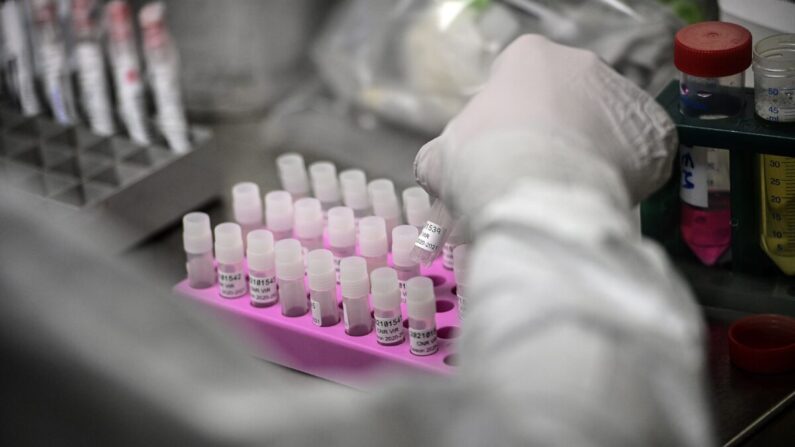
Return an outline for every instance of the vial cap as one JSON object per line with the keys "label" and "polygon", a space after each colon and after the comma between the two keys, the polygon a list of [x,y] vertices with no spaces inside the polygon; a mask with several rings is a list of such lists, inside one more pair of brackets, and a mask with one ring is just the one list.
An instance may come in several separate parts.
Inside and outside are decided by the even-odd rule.
{"label": "vial cap", "polygon": [[276,273],[277,277],[284,280],[294,280],[303,278],[304,274],[304,265],[302,255],[302,247],[299,241],[295,239],[284,239],[275,243],[274,250],[274,254]]}
{"label": "vial cap", "polygon": [[329,250],[323,249],[311,250],[307,255],[307,276],[310,289],[314,290],[323,291],[334,290],[336,285],[336,277],[333,254]]}
{"label": "vial cap", "polygon": [[756,373],[782,373],[795,370],[795,319],[786,316],[773,314],[760,314],[738,319],[728,329],[729,353],[732,363],[741,368]]}
{"label": "vial cap", "polygon": [[234,218],[240,225],[249,224],[262,224],[262,201],[258,185],[252,182],[242,182],[234,185],[232,190]]}
{"label": "vial cap", "polygon": [[278,173],[283,189],[296,197],[302,197],[307,195],[309,191],[309,183],[304,161],[303,157],[299,154],[295,153],[286,153],[277,157],[276,161]]}
{"label": "vial cap", "polygon": [[351,208],[345,207],[333,207],[328,212],[328,222],[327,226],[329,242],[329,245],[333,247],[349,247],[355,245],[356,232],[354,212]]}
{"label": "vial cap", "polygon": [[433,317],[436,311],[436,303],[432,279],[425,277],[420,276],[409,279],[406,284],[407,302],[407,313],[409,318],[422,319],[427,319]]}
{"label": "vial cap", "polygon": [[468,248],[467,244],[458,245],[453,251],[454,271],[457,284],[461,284],[466,282],[467,270],[467,263],[468,261],[467,256],[468,252]]}
{"label": "vial cap", "polygon": [[373,306],[378,309],[383,310],[392,310],[400,308],[400,292],[397,272],[393,269],[388,267],[381,267],[374,270],[371,274],[371,289]]}
{"label": "vial cap", "polygon": [[364,171],[356,169],[350,169],[340,173],[339,178],[341,186],[343,199],[346,206],[356,210],[365,210],[370,208],[369,196],[367,188],[366,177]]}
{"label": "vial cap", "polygon": [[227,222],[217,225],[214,230],[215,240],[215,256],[218,262],[222,264],[234,264],[242,261],[244,256],[242,233],[241,227],[236,223]]}
{"label": "vial cap", "polygon": [[381,217],[377,216],[368,216],[360,220],[359,225],[359,250],[361,255],[367,257],[374,257],[386,255],[388,251],[388,245],[385,220]]}
{"label": "vial cap", "polygon": [[267,228],[275,232],[280,232],[292,230],[294,219],[294,209],[292,197],[288,191],[272,191],[265,195],[265,215]]}
{"label": "vial cap", "polygon": [[711,21],[698,23],[682,28],[676,33],[674,45],[674,63],[679,70],[690,75],[702,77],[719,77],[732,75],[742,72],[750,66],[752,58],[752,38],[750,32],[740,25],[724,22]]}
{"label": "vial cap", "polygon": [[346,297],[359,297],[367,295],[370,287],[367,270],[367,265],[364,258],[356,256],[343,258],[340,263],[340,283],[342,295]]}
{"label": "vial cap", "polygon": [[309,167],[309,172],[314,196],[322,202],[328,203],[339,202],[340,198],[339,185],[337,177],[336,167],[333,163],[326,161],[312,163]]}
{"label": "vial cap", "polygon": [[418,229],[411,225],[401,225],[395,227],[392,231],[392,247],[393,265],[404,267],[408,267],[418,264],[412,260],[410,255],[413,249],[415,243],[419,235]]}
{"label": "vial cap", "polygon": [[419,228],[423,226],[428,219],[430,212],[431,205],[429,196],[425,190],[418,186],[405,189],[402,194],[404,208],[406,219],[409,224]]}
{"label": "vial cap", "polygon": [[374,215],[389,219],[400,216],[400,208],[394,186],[393,181],[386,179],[378,179],[370,182],[368,188]]}
{"label": "vial cap", "polygon": [[212,250],[213,246],[212,234],[209,216],[205,213],[199,212],[192,212],[187,214],[183,218],[183,243],[184,249],[187,253],[196,254],[201,254]]}
{"label": "vial cap", "polygon": [[319,200],[315,198],[302,198],[295,202],[294,207],[294,231],[297,238],[304,239],[315,238],[322,235],[324,222],[321,204]]}
{"label": "vial cap", "polygon": [[258,229],[248,233],[247,237],[246,252],[246,256],[250,270],[257,271],[268,271],[274,268],[274,239],[273,235],[270,231],[263,229]]}

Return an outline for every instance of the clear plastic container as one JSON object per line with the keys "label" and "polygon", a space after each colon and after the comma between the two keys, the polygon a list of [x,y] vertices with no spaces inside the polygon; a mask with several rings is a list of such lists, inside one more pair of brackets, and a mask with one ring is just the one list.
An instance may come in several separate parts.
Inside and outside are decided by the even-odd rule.
{"label": "clear plastic container", "polygon": [[753,66],[755,89],[755,111],[758,116],[769,121],[790,123],[795,122],[795,34],[779,34],[761,40],[754,46],[753,61]]}

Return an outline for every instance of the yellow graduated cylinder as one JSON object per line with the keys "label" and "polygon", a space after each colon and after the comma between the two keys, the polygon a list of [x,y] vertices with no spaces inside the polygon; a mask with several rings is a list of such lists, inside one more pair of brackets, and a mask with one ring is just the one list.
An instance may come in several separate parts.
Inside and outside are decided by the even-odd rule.
{"label": "yellow graduated cylinder", "polygon": [[761,183],[761,231],[760,238],[761,246],[764,251],[785,274],[790,275],[795,274],[795,158],[769,155],[760,155]]}

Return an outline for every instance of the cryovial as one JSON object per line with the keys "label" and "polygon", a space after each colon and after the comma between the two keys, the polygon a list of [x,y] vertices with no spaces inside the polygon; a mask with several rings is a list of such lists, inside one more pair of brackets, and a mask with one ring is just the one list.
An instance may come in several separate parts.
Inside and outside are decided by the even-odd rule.
{"label": "cryovial", "polygon": [[239,297],[246,293],[247,287],[245,282],[246,278],[243,264],[244,254],[242,231],[239,224],[229,222],[220,224],[215,227],[215,255],[218,265],[219,295],[225,298],[234,298]]}
{"label": "cryovial", "polygon": [[435,318],[436,304],[432,279],[420,276],[410,279],[407,284],[407,316],[409,323],[410,352],[415,355],[422,356],[433,354],[438,351],[438,343]]}
{"label": "cryovial", "polygon": [[327,227],[329,248],[334,257],[334,261],[337,283],[339,283],[339,268],[341,260],[347,257],[355,255],[356,235],[355,219],[353,210],[347,207],[336,207],[329,210],[328,215],[328,223]]}
{"label": "cryovial", "polygon": [[213,254],[213,242],[209,216],[205,213],[199,212],[187,213],[183,218],[183,243],[187,258],[186,267],[189,286],[195,288],[207,288],[215,284],[215,272]]}
{"label": "cryovial", "polygon": [[296,238],[302,244],[304,257],[310,251],[316,249],[323,248],[323,232],[324,222],[322,208],[319,200],[315,198],[302,198],[295,202],[294,207],[294,233]]}
{"label": "cryovial", "polygon": [[363,258],[354,256],[342,259],[340,267],[340,283],[343,306],[343,317],[346,334],[353,336],[361,336],[370,333],[372,329],[372,320],[368,300],[368,295],[370,287],[366,262]]}
{"label": "cryovial", "polygon": [[449,234],[450,230],[454,224],[454,220],[441,200],[436,199],[431,208],[428,219],[425,223],[412,249],[411,258],[422,265],[429,266],[440,254]]}
{"label": "cryovial", "polygon": [[333,163],[325,161],[312,163],[309,167],[309,171],[313,193],[315,198],[319,199],[324,215],[329,209],[342,204],[337,175],[336,168]]}
{"label": "cryovial", "polygon": [[406,284],[409,279],[420,275],[420,268],[419,264],[411,258],[411,251],[418,236],[418,232],[417,228],[411,225],[401,225],[394,228],[392,240],[392,260],[393,266],[398,276],[401,299],[404,303],[406,299]]}
{"label": "cryovial", "polygon": [[247,237],[247,247],[246,256],[248,264],[249,292],[251,299],[251,305],[257,307],[268,307],[278,302],[278,293],[276,281],[274,254],[274,237],[270,231],[263,229],[259,229],[250,232]]}
{"label": "cryovial", "polygon": [[278,173],[283,189],[291,194],[294,201],[309,196],[309,183],[303,157],[299,154],[295,153],[286,153],[277,157],[276,161]]}
{"label": "cryovial", "polygon": [[333,254],[327,249],[318,249],[309,252],[307,256],[307,270],[311,308],[312,320],[315,325],[324,327],[334,325],[339,322],[339,313],[336,296],[337,290]]}
{"label": "cryovial", "polygon": [[469,284],[468,273],[468,257],[468,244],[460,244],[454,250],[454,272],[456,284],[456,293],[458,300],[458,305],[459,319],[463,320],[466,306],[466,297],[468,293]]}
{"label": "cryovial", "polygon": [[250,231],[262,228],[263,223],[262,200],[260,194],[260,190],[257,184],[252,182],[242,182],[234,185],[232,189],[233,209],[235,220],[241,227],[245,242]]}
{"label": "cryovial", "polygon": [[463,243],[465,238],[465,228],[462,221],[458,221],[453,226],[447,241],[443,244],[442,255],[442,261],[443,267],[449,270],[454,270],[454,249],[459,245]]}
{"label": "cryovial", "polygon": [[265,217],[267,230],[271,231],[276,241],[293,238],[294,210],[292,196],[287,191],[271,191],[265,195]]}
{"label": "cryovial", "polygon": [[371,181],[368,185],[368,191],[374,216],[382,217],[385,221],[388,243],[391,244],[391,233],[393,228],[401,223],[401,209],[395,191],[393,181],[386,179],[379,179]]}
{"label": "cryovial", "polygon": [[371,209],[369,195],[367,188],[366,177],[365,173],[361,170],[357,169],[350,169],[344,171],[339,174],[339,181],[345,206],[351,208],[357,221],[361,218],[371,214]]}
{"label": "cryovial", "polygon": [[384,219],[378,216],[369,216],[360,220],[359,225],[358,243],[359,247],[359,254],[366,260],[368,273],[372,272],[374,269],[387,266],[388,244],[387,234]]}
{"label": "cryovial", "polygon": [[387,267],[375,269],[371,274],[371,283],[374,319],[375,323],[376,339],[379,344],[386,345],[395,345],[403,342],[404,336],[402,321],[400,292],[398,282],[398,274],[394,269]]}
{"label": "cryovial", "polygon": [[287,239],[276,242],[274,247],[275,263],[279,298],[282,314],[289,317],[296,317],[306,314],[309,309],[307,294],[304,281],[304,259],[302,255],[302,248],[300,242],[295,239]]}
{"label": "cryovial", "polygon": [[402,194],[405,218],[407,223],[414,226],[421,231],[429,215],[431,206],[429,196],[425,190],[418,186],[414,186],[404,190]]}

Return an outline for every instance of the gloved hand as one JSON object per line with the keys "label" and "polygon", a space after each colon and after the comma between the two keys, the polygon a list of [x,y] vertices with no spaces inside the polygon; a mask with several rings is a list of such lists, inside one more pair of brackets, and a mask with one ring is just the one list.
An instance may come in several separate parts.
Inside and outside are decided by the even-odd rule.
{"label": "gloved hand", "polygon": [[606,194],[609,199],[625,207],[636,204],[660,187],[669,177],[677,143],[675,128],[665,111],[647,94],[599,60],[593,53],[556,44],[539,35],[527,35],[515,40],[495,61],[490,78],[483,88],[448,125],[440,136],[426,144],[415,159],[415,174],[419,183],[430,193],[439,197],[458,214],[472,215],[520,178],[566,183]]}

